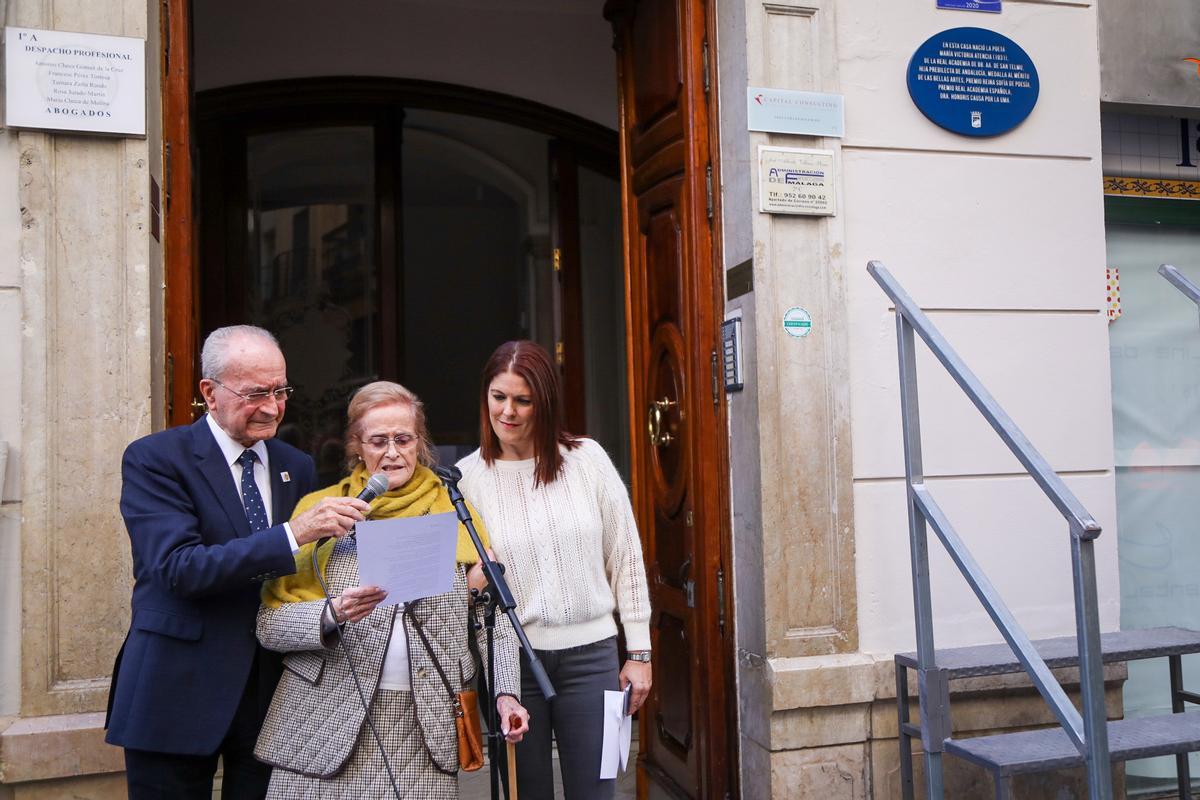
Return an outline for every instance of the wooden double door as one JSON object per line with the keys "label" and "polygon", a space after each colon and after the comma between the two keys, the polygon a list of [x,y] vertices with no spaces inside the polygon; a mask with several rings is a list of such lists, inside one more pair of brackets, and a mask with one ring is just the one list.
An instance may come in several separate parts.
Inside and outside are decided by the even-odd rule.
{"label": "wooden double door", "polygon": [[709,50],[710,7],[700,0],[610,0],[605,11],[614,26],[618,62],[624,214],[630,335],[631,414],[645,423],[633,426],[634,493],[650,582],[655,689],[642,713],[639,763],[644,797],[720,798],[736,795],[736,718],[733,679],[733,640],[728,549],[728,464],[725,444],[725,397],[718,364],[718,334],[723,295],[715,249],[717,163]]}
{"label": "wooden double door", "polygon": [[[639,797],[722,798],[738,795],[736,714],[725,404],[718,361],[722,289],[716,246],[718,226],[714,86],[710,72],[711,10],[703,0],[609,0],[602,11],[614,28],[620,103],[619,174],[625,281],[625,388],[631,492],[643,541],[653,610],[654,688],[640,715]],[[174,421],[183,421],[197,377],[193,370],[203,307],[234,307],[242,301],[211,297],[212,287],[201,288],[198,254],[197,196],[191,183],[194,139],[187,36],[188,0],[165,0],[164,139],[169,163],[164,229],[167,264],[168,391]],[[565,252],[562,292],[567,302],[587,304],[568,232],[558,234],[554,249]],[[573,167],[569,151],[553,156],[559,189]],[[567,319],[560,334],[569,350],[580,332]],[[576,421],[583,412],[577,406],[567,410]]]}

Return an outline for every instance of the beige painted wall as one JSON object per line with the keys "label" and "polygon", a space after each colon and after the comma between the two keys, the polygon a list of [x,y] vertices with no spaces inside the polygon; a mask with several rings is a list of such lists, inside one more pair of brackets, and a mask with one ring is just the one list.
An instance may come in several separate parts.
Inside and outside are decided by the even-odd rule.
{"label": "beige painted wall", "polygon": [[[843,92],[846,104],[846,137],[840,140],[726,131],[728,139],[745,139],[749,153],[731,153],[723,167],[752,170],[757,144],[830,147],[839,153],[839,215],[822,220],[759,214],[753,196],[726,196],[726,213],[752,214],[756,292],[730,305],[756,313],[754,357],[762,462],[783,443],[788,459],[775,459],[764,473],[764,516],[807,513],[782,487],[819,485],[826,473],[801,469],[812,461],[806,451],[846,414],[850,429],[860,651],[885,655],[912,645],[904,507],[894,322],[887,300],[864,270],[868,259],[881,259],[913,295],[1107,530],[1098,547],[1103,625],[1115,628],[1118,613],[1106,324],[1101,312],[1104,265],[1095,8],[1091,3],[1008,2],[1002,16],[941,11],[876,0],[842,1],[833,28],[830,4],[747,3],[746,38],[766,45],[749,55],[748,84]],[[1034,634],[1062,633],[1073,626],[1065,529],[1012,457],[949,379],[922,354],[922,400],[926,474],[946,481],[946,503]],[[1042,89],[1037,109],[1017,130],[991,140],[956,136],[931,124],[910,101],[905,85],[905,64],[921,41],[943,28],[974,24],[998,29],[1026,48],[1040,71]],[[942,608],[955,611],[941,641],[947,645],[999,640],[967,591],[953,585],[944,559],[934,569]],[[778,320],[790,305],[824,305],[810,338],[785,338]],[[739,91],[722,87],[723,103],[745,102]],[[836,378],[848,377],[849,404],[844,406]],[[774,56],[771,43],[787,43]]]}
{"label": "beige painted wall", "polygon": [[[860,633],[864,652],[883,653],[913,647],[893,315],[886,299],[862,268],[868,259],[883,260],[939,327],[1106,530],[1096,545],[1103,628],[1116,629],[1119,619],[1110,392],[1104,300],[1104,255],[1095,5],[1088,3],[1006,2],[1001,16],[914,9],[880,0],[858,0],[851,15],[838,8],[842,82],[847,91],[847,136],[843,143],[847,274],[851,365]],[[925,469],[959,529],[1033,636],[1069,633],[1074,623],[1066,526],[985,423],[930,357],[920,367]],[[1009,35],[1029,53],[1041,76],[1041,95],[1031,116],[1009,135],[977,140],[954,135],[930,124],[910,101],[903,81],[907,62],[918,43],[942,28],[977,24]],[[934,558],[938,641],[945,646],[999,640],[999,636],[947,558]]]}

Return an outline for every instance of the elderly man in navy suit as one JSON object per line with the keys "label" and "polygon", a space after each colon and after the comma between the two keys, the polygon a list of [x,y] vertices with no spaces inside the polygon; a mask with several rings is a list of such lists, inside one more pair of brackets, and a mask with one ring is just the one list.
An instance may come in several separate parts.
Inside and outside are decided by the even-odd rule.
{"label": "elderly man in navy suit", "polygon": [[290,395],[283,355],[270,332],[251,326],[232,326],[214,331],[203,344],[201,389],[208,413],[196,423],[159,432],[133,442],[123,454],[121,508],[132,546],[134,578],[131,627],[116,662],[110,691],[107,742],[124,747],[130,798],[210,798],[218,756],[223,760],[223,797],[260,798],[265,794],[270,770],[253,757],[253,747],[281,671],[278,657],[257,645],[254,628],[261,581],[296,571],[293,555],[304,543],[323,537],[345,535],[369,508],[357,498],[330,498],[288,523],[297,499],[316,488],[312,458],[274,438]]}

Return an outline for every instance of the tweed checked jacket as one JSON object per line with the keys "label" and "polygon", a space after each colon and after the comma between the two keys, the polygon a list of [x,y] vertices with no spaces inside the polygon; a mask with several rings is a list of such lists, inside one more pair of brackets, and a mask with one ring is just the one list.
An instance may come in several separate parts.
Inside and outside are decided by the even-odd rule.
{"label": "tweed checked jacket", "polygon": [[[273,766],[313,777],[329,777],[343,770],[366,719],[348,663],[334,636],[329,649],[321,643],[323,600],[287,603],[277,610],[261,605],[257,619],[257,636],[265,648],[285,653],[283,673],[258,739],[255,756]],[[435,766],[447,774],[458,771],[457,737],[452,703],[424,644],[414,629],[410,615],[421,625],[444,672],[457,691],[456,680],[466,687],[475,674],[474,660],[468,648],[468,597],[464,568],[457,566],[453,590],[445,594],[419,600],[403,613],[395,606],[379,606],[361,621],[344,626],[345,645],[351,650],[368,703],[373,703],[394,625],[403,624],[407,640],[413,702],[426,747]],[[520,673],[515,635],[506,617],[498,615],[495,629],[496,693],[519,697]],[[337,540],[324,575],[332,597],[358,583],[356,544],[352,536]],[[477,633],[481,653],[486,653],[485,631]]]}

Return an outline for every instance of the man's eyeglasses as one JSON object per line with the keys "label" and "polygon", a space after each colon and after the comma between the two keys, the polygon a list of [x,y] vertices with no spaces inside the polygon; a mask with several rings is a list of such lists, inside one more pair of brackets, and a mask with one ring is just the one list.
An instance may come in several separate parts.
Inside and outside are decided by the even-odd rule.
{"label": "man's eyeglasses", "polygon": [[239,397],[248,403],[257,404],[263,402],[269,398],[272,398],[278,402],[282,403],[292,396],[295,390],[294,387],[286,386],[244,394],[233,389],[225,385],[218,380],[212,379],[214,383]]}
{"label": "man's eyeglasses", "polygon": [[414,435],[406,433],[400,433],[393,436],[381,435],[376,435],[360,440],[366,446],[373,451],[384,452],[388,449],[389,445],[394,443],[398,451],[406,449],[417,442],[418,437]]}

